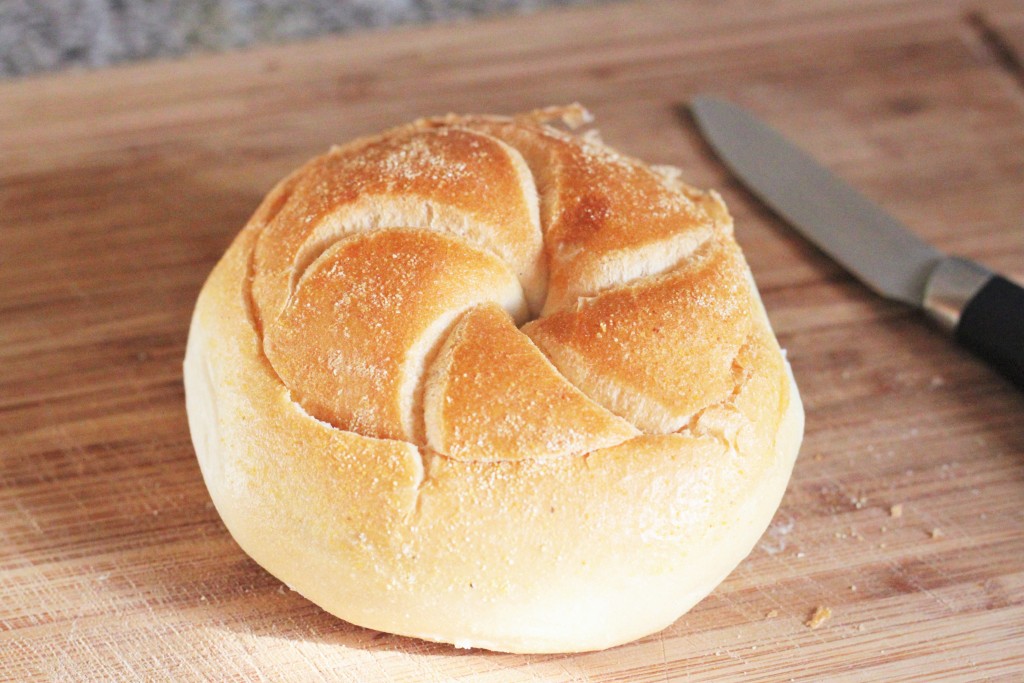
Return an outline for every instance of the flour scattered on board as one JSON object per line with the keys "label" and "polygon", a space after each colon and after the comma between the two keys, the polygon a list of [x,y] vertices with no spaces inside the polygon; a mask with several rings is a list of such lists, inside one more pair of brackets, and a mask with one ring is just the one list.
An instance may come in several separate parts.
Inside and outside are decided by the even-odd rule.
{"label": "flour scattered on board", "polygon": [[792,532],[795,526],[795,520],[790,516],[784,513],[780,513],[775,521],[770,525],[761,541],[759,545],[760,549],[770,555],[775,555],[785,550],[787,543],[786,536]]}

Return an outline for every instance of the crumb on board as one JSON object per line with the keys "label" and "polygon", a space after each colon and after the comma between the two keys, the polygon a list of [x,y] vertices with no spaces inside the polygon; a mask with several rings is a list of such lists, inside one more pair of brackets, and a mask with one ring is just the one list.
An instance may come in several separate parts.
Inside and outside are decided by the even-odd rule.
{"label": "crumb on board", "polygon": [[776,609],[772,609],[766,613],[764,618],[767,619],[771,619],[776,617],[779,615],[779,611]]}
{"label": "crumb on board", "polygon": [[895,504],[890,507],[890,516],[893,518],[898,518],[902,517],[903,511],[903,504]]}
{"label": "crumb on board", "polygon": [[931,530],[930,534],[933,539],[941,538],[945,534],[940,528],[936,527]]}
{"label": "crumb on board", "polygon": [[832,617],[832,612],[830,608],[819,604],[805,623],[806,626],[812,629],[816,629]]}

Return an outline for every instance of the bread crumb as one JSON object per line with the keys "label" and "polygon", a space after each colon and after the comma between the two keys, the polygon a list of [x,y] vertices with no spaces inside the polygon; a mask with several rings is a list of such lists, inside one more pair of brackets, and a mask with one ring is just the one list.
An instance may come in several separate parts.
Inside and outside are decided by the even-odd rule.
{"label": "bread crumb", "polygon": [[560,119],[570,129],[575,129],[593,121],[594,117],[588,110],[578,103],[563,106],[553,106],[535,110],[522,116],[542,123]]}
{"label": "bread crumb", "polygon": [[816,629],[832,617],[832,612],[830,608],[826,606],[818,605],[805,624],[806,626],[812,629]]}
{"label": "bread crumb", "polygon": [[930,534],[931,538],[935,539],[940,538],[944,536],[944,532],[940,528],[936,527],[931,530]]}
{"label": "bread crumb", "polygon": [[893,518],[898,518],[902,517],[903,511],[903,504],[895,504],[890,507],[890,516]]}
{"label": "bread crumb", "polygon": [[776,609],[772,609],[766,613],[764,618],[767,619],[775,618],[779,615],[779,611]]}

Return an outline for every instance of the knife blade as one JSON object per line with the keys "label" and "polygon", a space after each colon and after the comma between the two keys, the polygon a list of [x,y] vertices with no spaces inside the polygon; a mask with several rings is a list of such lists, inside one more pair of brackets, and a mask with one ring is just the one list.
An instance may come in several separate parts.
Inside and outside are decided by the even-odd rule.
{"label": "knife blade", "polygon": [[690,100],[690,109],[703,136],[732,173],[754,194],[805,237],[879,295],[920,308],[964,346],[984,359],[1020,388],[1024,390],[1024,288],[970,260],[947,255],[917,237],[905,225],[821,165],[766,124],[732,103],[707,96],[697,96]]}

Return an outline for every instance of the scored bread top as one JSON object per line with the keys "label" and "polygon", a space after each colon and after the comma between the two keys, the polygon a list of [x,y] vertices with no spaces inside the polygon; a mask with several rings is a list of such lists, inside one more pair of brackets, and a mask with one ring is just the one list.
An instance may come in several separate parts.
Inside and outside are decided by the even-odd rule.
{"label": "scored bread top", "polygon": [[589,399],[561,375],[531,340],[514,326],[508,315],[495,304],[476,307],[465,314],[449,335],[432,368],[424,404],[428,446],[455,459],[480,461],[533,458],[570,453],[586,453],[618,444],[640,433],[636,428]]}
{"label": "scored bread top", "polygon": [[725,207],[715,193],[702,193],[681,183],[673,170],[649,166],[614,152],[593,135],[575,136],[547,124],[553,118],[585,115],[582,109],[570,106],[511,118],[455,116],[427,119],[331,150],[284,179],[266,198],[248,225],[257,235],[250,262],[250,312],[270,364],[297,403],[315,417],[342,430],[404,442],[466,462],[580,455],[646,435],[695,430],[697,418],[730,401],[743,377],[742,360],[756,347],[779,353],[756,298]]}

